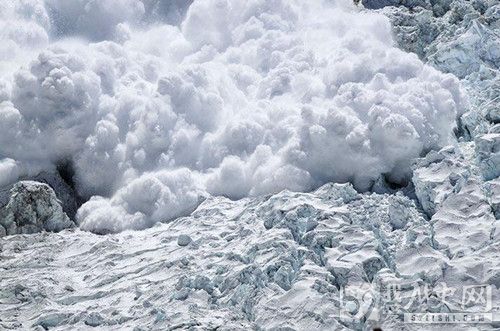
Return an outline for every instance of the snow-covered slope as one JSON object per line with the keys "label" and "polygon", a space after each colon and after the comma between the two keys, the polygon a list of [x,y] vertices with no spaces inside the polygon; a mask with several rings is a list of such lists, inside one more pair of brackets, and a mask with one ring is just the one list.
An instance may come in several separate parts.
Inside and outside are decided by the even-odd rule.
{"label": "snow-covered slope", "polygon": [[414,52],[427,62],[442,71],[452,73],[461,79],[468,91],[471,104],[470,112],[462,116],[462,134],[467,138],[473,137],[479,134],[489,133],[490,122],[496,123],[500,121],[500,4],[495,0],[454,0],[452,1],[428,1],[402,2],[405,6],[391,7],[385,7],[381,11],[390,17],[397,41],[403,49]]}
{"label": "snow-covered slope", "polygon": [[[100,236],[78,230],[66,230],[60,233],[12,236],[2,239],[1,324],[5,328],[28,328],[35,325],[56,330],[84,329],[90,325],[112,329],[161,330],[179,328],[234,330],[252,329],[309,330],[363,329],[380,324],[387,330],[412,330],[411,325],[402,323],[400,316],[391,314],[388,306],[379,306],[380,321],[346,318],[340,290],[358,289],[379,291],[389,284],[446,283],[450,286],[483,284],[499,285],[500,259],[498,234],[486,203],[479,195],[459,195],[440,209],[433,222],[429,222],[410,199],[402,195],[359,194],[350,185],[328,184],[311,193],[294,193],[286,191],[276,195],[232,201],[224,198],[208,198],[192,215],[142,231]],[[436,307],[418,306],[407,310],[447,312],[458,308],[461,297],[448,298],[450,304]],[[447,217],[448,207],[463,218]],[[470,231],[457,232],[457,226]]]}
{"label": "snow-covered slope", "polygon": [[[500,133],[499,38],[500,6],[491,0],[399,1],[361,0],[367,8],[379,10],[376,16],[344,6],[316,15],[295,16],[297,7],[286,1],[268,1],[269,6],[249,6],[244,9],[260,18],[230,16],[236,31],[229,33],[226,25],[209,25],[218,9],[234,14],[230,7],[210,7],[211,1],[198,1],[191,12],[177,0],[164,8],[160,1],[129,1],[105,21],[92,11],[109,10],[111,1],[89,2],[87,13],[73,18],[78,10],[57,0],[49,1],[59,17],[51,23],[38,11],[24,3],[23,20],[36,18],[37,30],[76,19],[81,33],[90,40],[123,37],[90,46],[89,52],[102,58],[88,67],[74,44],[60,44],[64,51],[44,53],[30,68],[34,86],[18,77],[16,87],[28,94],[30,85],[46,103],[44,83],[66,72],[77,88],[104,95],[101,105],[85,103],[69,88],[73,106],[103,117],[82,146],[78,144],[60,145],[71,149],[81,183],[75,183],[54,171],[53,159],[34,164],[46,172],[35,178],[52,186],[59,200],[49,190],[37,208],[66,222],[63,212],[74,214],[83,196],[75,196],[79,185],[102,185],[116,189],[88,201],[80,211],[81,228],[0,238],[0,329],[86,330],[95,327],[105,330],[163,330],[167,329],[220,330],[369,330],[378,325],[385,330],[458,330],[456,326],[403,323],[404,312],[463,312],[463,287],[485,285],[491,289],[492,310],[500,321]],[[229,125],[214,120],[212,129],[197,121],[202,100],[236,100],[259,108],[240,125],[240,112],[233,113]],[[171,36],[186,38],[172,50],[138,42],[146,35],[133,24],[149,27],[145,16],[177,23],[184,14],[190,17],[179,31],[167,29]],[[13,157],[0,160],[0,183],[26,177],[38,155],[27,153],[33,137],[26,134],[25,147],[6,150]],[[0,92],[2,127],[6,130],[34,115],[31,105],[11,101],[10,82]],[[393,48],[382,14],[389,16],[397,45],[439,70],[457,76],[466,92],[462,93],[456,79],[423,65],[418,59]],[[310,193],[285,192],[262,195],[283,188],[302,190],[332,180],[351,180],[354,184],[327,184]],[[18,211],[31,210],[1,189],[0,206],[12,201]],[[396,285],[405,298],[403,307],[383,295]],[[500,328],[500,322],[458,326],[469,331]],[[39,138],[60,143],[43,124],[32,132],[43,132]],[[133,83],[139,98],[121,95],[119,90]],[[58,123],[69,130],[68,139],[83,139],[73,136],[75,119]],[[414,290],[428,288],[421,303],[410,301]],[[193,30],[199,14],[204,12],[206,31]],[[191,53],[180,64],[169,57],[179,51]],[[457,291],[440,301],[443,283]],[[194,145],[203,149],[193,162],[188,155]],[[349,118],[324,109],[342,106]],[[176,123],[165,137],[166,128],[158,125],[174,119]],[[113,81],[117,69],[127,73],[126,79]],[[322,36],[336,46],[327,54]],[[103,161],[96,174],[88,171],[97,160]],[[15,59],[24,59],[26,49],[18,47]],[[211,48],[198,45],[204,37],[212,40]],[[176,116],[163,114],[161,105],[172,108]],[[170,220],[141,231],[126,231]],[[157,68],[157,63],[168,64],[167,74]],[[1,209],[13,220],[12,206]],[[152,28],[150,37],[168,32]],[[83,230],[105,233],[126,230],[116,234],[97,235]],[[316,47],[302,49],[311,37]],[[50,42],[39,30],[39,43]],[[150,172],[153,165],[170,169]],[[193,114],[182,107],[187,103],[195,110]],[[457,115],[456,139],[451,135]],[[99,93],[90,88],[100,80]],[[311,102],[313,108],[293,108]],[[151,146],[171,138],[171,144]],[[46,65],[53,69],[50,74],[40,69]],[[371,107],[384,101],[386,109]],[[358,34],[374,37],[365,42]],[[143,102],[151,97],[161,104]],[[175,169],[179,162],[190,169]],[[76,32],[62,29],[60,36]],[[104,24],[98,32],[92,24]],[[241,199],[233,201],[218,194]],[[207,72],[219,74],[215,80]]]}

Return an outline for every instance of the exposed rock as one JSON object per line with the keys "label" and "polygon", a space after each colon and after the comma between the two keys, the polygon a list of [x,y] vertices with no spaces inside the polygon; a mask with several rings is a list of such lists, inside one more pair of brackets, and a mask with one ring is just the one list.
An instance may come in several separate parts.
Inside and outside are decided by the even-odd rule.
{"label": "exposed rock", "polygon": [[400,0],[362,0],[361,3],[363,4],[365,8],[370,9],[379,9],[388,6],[396,6],[400,4]]}
{"label": "exposed rock", "polygon": [[[37,175],[27,178],[23,178],[24,181],[33,181],[48,184],[52,188],[61,204],[64,212],[67,214],[70,219],[74,219],[78,208],[78,198],[76,193],[72,187],[56,172],[51,173],[47,172],[42,172]],[[8,203],[11,190],[15,184],[11,184],[0,188],[0,208],[4,206]]]}
{"label": "exposed rock", "polygon": [[178,240],[177,242],[179,246],[186,246],[190,244],[192,240],[188,235],[181,234],[180,236],[179,234]]}
{"label": "exposed rock", "polygon": [[79,206],[77,193],[75,191],[61,176],[58,172],[54,173],[43,172],[35,176],[31,180],[48,184],[54,191],[63,208],[63,211],[67,214],[70,219],[74,220],[77,210]]}
{"label": "exposed rock", "polygon": [[55,232],[60,231],[66,228],[74,227],[75,225],[64,212],[60,203],[51,187],[46,184],[32,181],[22,181],[15,184],[10,191],[10,195],[8,203],[0,211],[0,235],[25,234],[43,231],[50,231]]}

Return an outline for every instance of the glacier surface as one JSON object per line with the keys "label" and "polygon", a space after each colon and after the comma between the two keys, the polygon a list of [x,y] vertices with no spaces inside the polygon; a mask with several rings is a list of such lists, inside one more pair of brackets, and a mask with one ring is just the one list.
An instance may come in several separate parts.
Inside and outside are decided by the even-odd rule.
{"label": "glacier surface", "polygon": [[[220,197],[209,197],[191,215],[141,231],[126,231],[118,234],[99,236],[79,230],[68,230],[55,234],[45,233],[4,237],[2,241],[1,325],[8,329],[38,327],[54,330],[84,329],[89,326],[97,326],[112,330],[130,329],[141,330],[155,329],[232,330],[254,329],[295,330],[329,330],[368,329],[379,325],[388,330],[414,330],[412,326],[404,323],[385,306],[379,306],[363,307],[372,314],[355,319],[343,317],[340,292],[351,290],[378,291],[389,284],[439,284],[444,281],[448,286],[484,284],[499,285],[500,256],[497,225],[486,200],[474,184],[468,184],[462,193],[446,200],[430,222],[412,200],[401,194],[360,194],[349,184],[327,184],[312,193],[282,192],[278,194],[235,201]],[[447,304],[426,303],[424,307],[409,307],[408,311],[448,312],[460,309],[460,296],[449,297]],[[451,212],[461,218],[448,217]]]}
{"label": "glacier surface", "polygon": [[[224,1],[158,1],[154,0],[100,1],[26,0],[0,3],[1,45],[0,82],[0,328],[47,330],[174,330],[370,330],[378,326],[385,330],[494,330],[500,323],[456,325],[404,323],[402,314],[464,312],[462,291],[439,300],[444,286],[456,289],[483,284],[491,289],[492,312],[500,322],[500,178],[500,5],[494,0],[385,1],[363,0],[356,6],[346,1],[250,1],[240,4]],[[383,295],[396,285],[408,305],[400,307]],[[428,289],[420,303],[409,300],[415,290]]]}

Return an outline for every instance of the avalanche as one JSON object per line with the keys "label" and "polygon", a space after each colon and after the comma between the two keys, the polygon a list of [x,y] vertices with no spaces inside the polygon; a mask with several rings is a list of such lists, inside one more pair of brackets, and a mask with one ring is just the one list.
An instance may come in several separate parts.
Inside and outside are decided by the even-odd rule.
{"label": "avalanche", "polygon": [[[0,329],[69,330],[317,330],[494,330],[500,328],[500,228],[500,123],[500,6],[496,0],[327,0],[193,0],[7,0],[0,4]],[[459,324],[407,323],[405,315],[452,313],[470,316],[492,314],[492,322]]]}
{"label": "avalanche", "polygon": [[[412,159],[453,142],[457,117],[466,110],[467,103],[457,79],[422,63],[414,54],[405,53],[394,46],[389,20],[382,15],[363,11],[348,1],[229,1],[213,0],[195,1],[187,8],[174,1],[166,9],[162,2],[131,0],[79,1],[25,0],[2,3],[2,57],[5,63],[0,81],[2,100],[0,107],[0,185],[5,186],[24,178],[31,178],[41,172],[53,173],[64,164],[79,200],[85,202],[78,212],[76,220],[82,229],[99,232],[115,232],[127,229],[141,229],[191,213],[207,195],[220,195],[234,199],[278,192],[282,190],[309,191],[328,182],[350,182],[360,191],[369,191],[378,180],[404,186],[410,181]],[[168,13],[183,15],[183,20],[171,18]]]}

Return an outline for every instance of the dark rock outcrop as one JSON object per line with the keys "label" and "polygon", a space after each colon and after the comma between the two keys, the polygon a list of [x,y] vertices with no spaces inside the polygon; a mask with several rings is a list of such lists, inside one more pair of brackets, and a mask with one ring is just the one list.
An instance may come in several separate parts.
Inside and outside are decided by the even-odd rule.
{"label": "dark rock outcrop", "polygon": [[74,227],[75,225],[64,212],[60,201],[58,200],[54,191],[49,185],[43,183],[32,181],[21,181],[13,185],[10,191],[10,196],[6,205],[0,209],[0,236],[18,234],[23,234],[34,233],[44,231],[58,232],[66,228]]}

